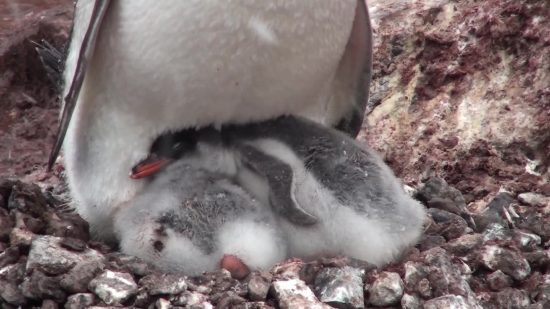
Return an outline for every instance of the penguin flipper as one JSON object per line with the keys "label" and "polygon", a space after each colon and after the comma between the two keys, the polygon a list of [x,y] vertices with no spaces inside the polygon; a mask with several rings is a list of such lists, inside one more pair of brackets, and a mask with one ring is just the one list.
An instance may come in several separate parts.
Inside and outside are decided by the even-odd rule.
{"label": "penguin flipper", "polygon": [[299,225],[312,225],[317,223],[318,219],[304,210],[292,199],[291,194],[293,178],[293,170],[289,165],[281,161],[258,150],[252,146],[239,143],[238,147],[243,159],[243,163],[266,178],[269,186],[269,201],[274,210],[293,223]]}
{"label": "penguin flipper", "polygon": [[64,99],[65,103],[62,113],[62,115],[53,148],[52,148],[48,162],[48,170],[51,170],[60,151],[73,113],[76,106],[76,104],[93,52],[101,24],[111,0],[96,0],[91,14],[90,23],[83,40],[79,53],[75,73],[67,95]]}

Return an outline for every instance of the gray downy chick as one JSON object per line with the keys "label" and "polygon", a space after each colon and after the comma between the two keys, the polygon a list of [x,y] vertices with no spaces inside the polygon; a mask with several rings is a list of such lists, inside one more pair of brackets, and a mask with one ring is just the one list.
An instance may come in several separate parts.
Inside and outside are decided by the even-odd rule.
{"label": "gray downy chick", "polygon": [[[221,133],[227,152],[234,152],[236,163],[236,179],[240,186],[252,195],[264,205],[270,205],[277,218],[277,222],[289,245],[289,256],[310,260],[323,256],[346,255],[382,266],[398,259],[415,245],[420,236],[425,213],[424,207],[405,192],[400,182],[375,151],[337,131],[323,126],[303,118],[289,116],[263,122],[239,126],[224,126]],[[169,158],[168,163],[178,159],[180,147],[170,148],[171,143],[180,146],[182,138],[176,134],[158,137],[167,147],[162,151],[154,146],[151,152],[157,155],[152,161]]]}
{"label": "gray downy chick", "polygon": [[153,263],[163,271],[182,273],[191,276],[225,267],[237,279],[241,279],[248,274],[250,270],[269,268],[287,257],[286,245],[276,225],[270,208],[253,199],[247,192],[233,182],[238,167],[233,152],[226,149],[213,139],[203,136],[193,147],[193,141],[186,143],[186,151],[172,164],[164,168],[147,181],[146,189],[123,207],[115,215],[115,230],[123,253],[139,257],[146,261]]}
{"label": "gray downy chick", "polygon": [[[281,175],[280,164],[268,164],[270,157],[289,166],[285,175],[279,179],[285,189],[272,190],[276,199],[266,196],[278,217],[278,224],[288,243],[290,256],[310,260],[323,256],[346,255],[382,266],[399,259],[415,245],[421,234],[425,213],[424,207],[404,191],[402,184],[374,150],[337,131],[300,117],[281,117],[276,119],[256,124],[226,127],[222,130],[225,139],[229,139],[245,160],[256,166],[262,173],[249,173],[249,178],[241,179],[241,186],[265,203],[266,197],[265,185],[258,187],[259,179],[268,175]],[[297,207],[318,220],[314,225],[297,224],[288,218],[288,210]],[[266,181],[267,185],[272,189],[272,183]],[[292,205],[284,204],[291,200]]]}

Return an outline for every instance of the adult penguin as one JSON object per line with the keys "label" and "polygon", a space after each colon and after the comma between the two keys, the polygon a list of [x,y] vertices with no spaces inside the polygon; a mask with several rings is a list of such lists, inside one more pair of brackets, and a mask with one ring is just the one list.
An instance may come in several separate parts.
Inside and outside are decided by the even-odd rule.
{"label": "adult penguin", "polygon": [[285,0],[186,0],[144,1],[77,0],[75,10],[73,29],[63,57],[61,85],[62,109],[59,131],[49,162],[50,169],[63,145],[68,186],[76,209],[89,223],[94,236],[106,240],[113,240],[113,214],[144,188],[145,180],[134,181],[128,177],[128,171],[138,162],[147,157],[149,148],[154,139],[164,132],[204,126],[260,121],[283,115],[299,115],[339,129],[355,137],[360,129],[367,100],[372,68],[372,31],[365,0],[325,0],[307,1]]}

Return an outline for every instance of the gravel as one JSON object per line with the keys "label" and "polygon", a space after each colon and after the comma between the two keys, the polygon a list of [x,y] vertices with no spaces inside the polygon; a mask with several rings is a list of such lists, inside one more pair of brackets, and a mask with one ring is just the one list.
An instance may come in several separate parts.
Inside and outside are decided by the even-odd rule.
{"label": "gravel", "polygon": [[[550,255],[544,209],[532,199],[500,193],[481,212],[459,211],[448,203],[432,203],[444,199],[462,204],[460,195],[441,180],[429,180],[430,189],[418,188],[417,195],[423,194],[423,201],[429,209],[424,234],[419,244],[400,262],[379,270],[365,262],[346,257],[324,258],[306,263],[296,258],[276,265],[270,270],[256,271],[241,281],[235,280],[224,270],[192,277],[161,273],[154,267],[134,257],[125,255],[103,243],[90,240],[87,223],[57,201],[50,199],[37,185],[10,178],[1,178],[0,239],[0,298],[3,308],[29,307],[56,308],[116,307],[157,308],[423,308],[550,308]],[[480,229],[479,221],[488,223]]]}

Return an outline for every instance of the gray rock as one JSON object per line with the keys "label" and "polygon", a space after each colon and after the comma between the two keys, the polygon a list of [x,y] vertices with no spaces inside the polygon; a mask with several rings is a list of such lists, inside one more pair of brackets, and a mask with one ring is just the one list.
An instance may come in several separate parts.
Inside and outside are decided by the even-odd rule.
{"label": "gray rock", "polygon": [[439,297],[450,294],[461,296],[466,302],[466,304],[473,307],[478,306],[475,296],[466,280],[470,274],[464,273],[469,271],[460,261],[456,261],[458,264],[453,263],[453,259],[446,251],[441,248],[435,248],[421,253],[411,261],[405,262],[405,274],[404,281],[407,292],[411,293],[415,292],[424,297]]}
{"label": "gray rock", "polygon": [[543,195],[531,192],[525,192],[527,193],[522,193],[518,195],[518,200],[524,204],[536,207],[545,207],[549,205],[550,205],[550,198],[548,197],[543,196]]}
{"label": "gray rock", "polygon": [[95,300],[95,298],[93,294],[89,293],[78,293],[68,297],[67,301],[64,307],[66,309],[84,309],[94,304]]}
{"label": "gray rock", "polygon": [[422,303],[418,297],[408,294],[405,293],[402,298],[401,301],[401,305],[402,309],[423,309],[423,307]]}
{"label": "gray rock", "polygon": [[418,244],[418,247],[420,251],[425,251],[436,247],[440,247],[442,245],[446,243],[446,239],[443,237],[439,235],[422,235],[422,236]]}
{"label": "gray rock", "polygon": [[513,279],[507,275],[502,272],[501,270],[497,270],[497,271],[487,275],[486,279],[488,287],[493,291],[500,291],[511,286],[513,283]]}
{"label": "gray rock", "polygon": [[341,268],[324,268],[320,270],[315,280],[314,287],[315,294],[319,300],[332,306],[338,308],[364,308],[364,303],[363,286],[361,272],[357,269],[348,266]]}
{"label": "gray rock", "polygon": [[541,237],[535,234],[523,231],[517,229],[513,229],[513,235],[512,239],[518,248],[523,251],[529,251],[536,250],[538,245],[540,245],[542,241]]}
{"label": "gray rock", "polygon": [[[475,308],[470,306],[462,296],[456,295],[446,295],[440,297],[429,300],[424,303],[424,309],[470,309]],[[481,309],[480,305],[475,307]]]}
{"label": "gray rock", "polygon": [[82,260],[78,261],[74,267],[68,272],[60,276],[60,283],[62,288],[72,293],[80,293],[88,291],[89,282],[97,276],[105,267],[105,259],[94,250],[90,250],[90,255],[81,255]]}
{"label": "gray rock", "polygon": [[202,275],[203,276],[199,276],[188,278],[187,285],[188,283],[188,290],[198,292],[202,294],[206,294],[207,295],[211,293],[213,288],[214,282],[210,276]]}
{"label": "gray rock", "polygon": [[101,268],[104,264],[105,258],[95,250],[90,249],[86,249],[82,252],[69,251],[62,246],[63,239],[58,237],[50,236],[37,236],[32,242],[29,254],[29,258],[27,264],[27,271],[37,268],[39,268],[49,275],[56,275],[68,273],[72,269],[78,265],[77,276],[81,276],[82,268],[89,268],[91,264],[95,265],[95,269]]}
{"label": "gray rock", "polygon": [[144,277],[139,281],[139,285],[148,289],[148,293],[151,295],[175,295],[181,293],[187,289],[187,281],[185,277],[176,275],[155,273]]}
{"label": "gray rock", "polygon": [[269,272],[265,271],[261,271],[257,272],[253,272],[247,286],[248,288],[248,292],[249,296],[252,301],[261,301],[265,300],[269,291],[271,284],[272,276]]}
{"label": "gray rock", "polygon": [[7,210],[1,207],[0,208],[0,241],[8,241],[10,236],[11,231],[15,225],[15,221],[13,217],[9,214]]}
{"label": "gray rock", "polygon": [[465,212],[467,213],[466,202],[460,191],[448,185],[444,179],[433,177],[431,177],[417,193],[417,198],[431,208],[439,208],[459,215]]}
{"label": "gray rock", "polygon": [[513,236],[513,234],[512,230],[507,227],[509,226],[503,226],[502,224],[496,223],[491,223],[487,225],[485,229],[482,233],[484,241],[497,240],[511,240]]}
{"label": "gray rock", "polygon": [[503,308],[518,309],[522,309],[526,307],[531,304],[531,303],[527,294],[525,291],[521,291],[513,288],[508,288],[499,292],[491,293],[491,297],[482,304],[484,308],[489,309],[499,309]]}
{"label": "gray rock", "polygon": [[468,229],[468,226],[465,220],[460,216],[449,212],[444,210],[433,208],[428,209],[428,213],[433,219],[437,223],[441,226],[436,231],[447,240],[455,239],[467,233]]}
{"label": "gray rock", "polygon": [[59,305],[55,302],[52,300],[51,300],[45,299],[47,300],[43,300],[42,304],[41,309],[58,309],[59,307]]}
{"label": "gray rock", "polygon": [[45,226],[45,224],[40,219],[36,219],[29,215],[21,212],[17,210],[14,210],[16,220],[15,221],[15,227],[20,229],[27,230],[35,234],[43,233]]}
{"label": "gray rock", "polygon": [[30,246],[32,241],[35,234],[27,230],[17,228],[13,228],[10,234],[10,244],[13,246],[17,246],[21,248],[27,248]]}
{"label": "gray rock", "polygon": [[52,299],[58,302],[64,302],[67,296],[65,292],[61,289],[60,284],[58,278],[48,276],[44,273],[38,269],[34,269],[30,277],[25,278],[23,282],[18,286],[25,297],[37,300],[46,299]]}
{"label": "gray rock", "polygon": [[397,273],[389,272],[381,272],[378,278],[374,281],[370,287],[368,287],[369,297],[368,302],[375,306],[392,306],[398,304],[400,301],[404,291],[404,283],[400,277]]}
{"label": "gray rock", "polygon": [[19,247],[13,246],[6,249],[2,252],[0,254],[0,269],[11,264],[15,263],[19,260],[20,256],[20,252]]}
{"label": "gray rock", "polygon": [[0,279],[0,298],[13,305],[20,306],[25,304],[26,302],[25,296],[23,294],[15,283]]}
{"label": "gray rock", "polygon": [[82,252],[86,250],[87,246],[86,242],[83,241],[83,240],[71,237],[66,237],[61,239],[60,244],[63,248],[78,252]]}
{"label": "gray rock", "polygon": [[530,305],[524,308],[527,309],[545,309],[550,308],[550,301],[541,301],[543,302],[538,302]]}
{"label": "gray rock", "polygon": [[547,275],[543,275],[535,291],[531,292],[531,298],[538,302],[545,301],[550,301],[550,275],[546,274]]}
{"label": "gray rock", "polygon": [[473,227],[476,232],[483,232],[489,224],[493,223],[497,223],[502,225],[508,228],[508,225],[504,219],[505,213],[510,206],[514,201],[513,197],[509,193],[505,192],[499,192],[495,197],[480,214],[472,215],[471,217],[475,223]]}
{"label": "gray rock", "polygon": [[22,282],[25,276],[25,261],[24,256],[18,263],[9,265],[1,269],[0,270],[0,279],[5,280],[5,281],[17,284]]}
{"label": "gray rock", "polygon": [[476,248],[480,247],[483,241],[483,236],[479,234],[468,234],[452,240],[442,246],[442,248],[456,256],[465,257],[471,255]]}
{"label": "gray rock", "polygon": [[217,303],[216,308],[225,309],[229,309],[233,308],[238,305],[246,303],[246,299],[237,295],[237,294],[232,291],[228,291],[223,293],[222,294],[216,301],[211,298],[211,301]]}
{"label": "gray rock", "polygon": [[518,252],[505,248],[494,245],[486,245],[479,253],[479,260],[482,265],[493,271],[500,270],[505,274],[510,276],[515,280],[523,280],[530,274],[531,270],[530,266],[526,259]]}
{"label": "gray rock", "polygon": [[114,272],[107,270],[89,283],[89,289],[102,299],[107,305],[121,304],[129,298],[137,293],[137,286],[130,274],[124,273]]}
{"label": "gray rock", "polygon": [[134,256],[131,256],[120,253],[116,252],[118,253],[115,253],[109,254],[109,258],[113,257],[117,259],[122,263],[128,267],[128,269],[138,276],[146,276],[148,273],[150,269],[149,265],[140,259]]}
{"label": "gray rock", "polygon": [[165,299],[161,298],[155,302],[155,308],[160,309],[168,309],[172,308],[171,302]]}
{"label": "gray rock", "polygon": [[548,267],[550,266],[550,250],[539,250],[541,249],[531,252],[526,252],[525,251],[524,256],[529,263],[532,269]]}
{"label": "gray rock", "polygon": [[182,294],[184,294],[187,301],[187,305],[186,306],[187,308],[202,309],[212,309],[213,307],[211,303],[208,300],[206,296],[200,293],[196,292],[187,291]]}
{"label": "gray rock", "polygon": [[[172,305],[179,306],[186,306],[187,304],[187,299],[186,294],[190,294],[192,292],[187,291],[178,295],[174,295],[169,298],[169,299],[172,304]],[[139,295],[138,293],[138,297],[139,299]]]}
{"label": "gray rock", "polygon": [[272,286],[275,297],[281,309],[331,309],[332,307],[319,301],[311,290],[303,281],[296,279],[285,280],[275,281]]}
{"label": "gray rock", "polygon": [[276,279],[283,280],[296,279],[300,279],[300,272],[304,264],[301,260],[295,259],[287,262],[278,264],[274,266],[271,270],[272,275]]}

